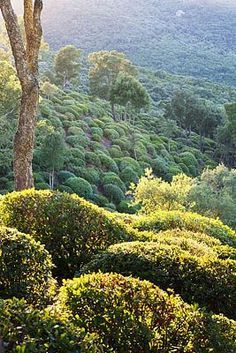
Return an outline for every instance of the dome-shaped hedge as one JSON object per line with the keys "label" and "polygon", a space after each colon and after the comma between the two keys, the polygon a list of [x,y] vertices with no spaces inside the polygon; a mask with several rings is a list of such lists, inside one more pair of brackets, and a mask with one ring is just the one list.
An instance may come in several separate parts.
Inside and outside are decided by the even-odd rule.
{"label": "dome-shaped hedge", "polygon": [[15,297],[20,298],[27,298],[27,301],[35,303],[43,303],[50,299],[54,288],[54,281],[52,278],[51,271],[53,267],[50,255],[40,243],[35,241],[31,236],[21,233],[16,230],[3,227],[0,227],[0,298],[7,298]]}
{"label": "dome-shaped hedge", "polygon": [[222,313],[235,319],[236,317],[236,261],[230,260],[221,260],[214,256],[209,255],[202,257],[192,256],[189,252],[181,250],[178,246],[162,244],[150,242],[134,242],[130,243],[125,243],[112,246],[103,254],[98,255],[87,265],[82,269],[83,273],[88,272],[100,271],[105,272],[116,272],[125,275],[131,275],[143,279],[148,280],[164,289],[171,288],[181,295],[183,299],[191,303],[198,302],[201,306],[205,306],[216,313]]}
{"label": "dome-shaped hedge", "polygon": [[14,192],[3,197],[0,202],[0,222],[5,225],[16,228],[20,231],[31,234],[35,239],[40,241],[52,255],[53,261],[56,266],[55,274],[63,278],[67,278],[74,275],[74,271],[77,270],[80,265],[89,261],[92,255],[96,253],[100,250],[106,249],[109,245],[129,239],[125,226],[121,223],[115,220],[113,215],[82,199],[77,196],[58,192],[28,190],[23,192]]}
{"label": "dome-shaped hedge", "polygon": [[235,333],[236,322],[228,320],[222,316],[214,316],[208,315],[185,303],[177,296],[167,294],[149,282],[114,274],[103,274],[99,273],[83,276],[77,279],[66,281],[59,294],[59,312],[66,313],[68,321],[76,327],[84,328],[87,332],[99,337],[101,352],[131,353],[138,352],[147,353],[168,352],[205,353],[209,352],[234,353],[236,348]]}

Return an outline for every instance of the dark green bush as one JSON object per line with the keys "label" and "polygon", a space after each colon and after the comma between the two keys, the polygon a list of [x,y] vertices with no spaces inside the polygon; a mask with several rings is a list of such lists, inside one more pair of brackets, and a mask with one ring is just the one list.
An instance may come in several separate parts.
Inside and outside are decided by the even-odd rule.
{"label": "dark green bush", "polygon": [[104,193],[105,195],[110,201],[116,203],[114,204],[119,204],[125,197],[124,193],[123,192],[118,186],[111,184],[106,184],[108,185],[104,185]]}
{"label": "dark green bush", "polygon": [[93,192],[92,188],[89,182],[86,180],[82,178],[77,177],[73,177],[71,178],[70,178],[65,182],[66,186],[70,187],[72,190],[80,196],[86,198],[84,199],[88,199],[92,196]]}
{"label": "dark green bush", "polygon": [[181,250],[178,246],[154,243],[155,242],[134,242],[115,245],[109,248],[104,254],[98,255],[83,270],[91,272],[100,270],[103,272],[116,272],[125,275],[132,275],[139,278],[149,280],[153,283],[159,285],[164,289],[171,288],[181,295],[183,299],[191,303],[197,303],[206,307],[216,313],[223,313],[229,317],[236,318],[236,262],[232,260],[221,260],[210,254],[201,257],[193,256],[186,251]]}
{"label": "dark green bush", "polygon": [[28,190],[23,192],[8,194],[0,199],[0,219],[2,223],[8,226],[14,227],[26,233],[32,234],[34,238],[45,244],[46,248],[52,255],[53,261],[56,266],[55,274],[63,278],[73,276],[74,272],[81,264],[89,261],[92,255],[96,253],[100,250],[104,250],[110,245],[124,240],[129,238],[126,228],[123,224],[115,220],[113,215],[82,199],[75,195],[57,192]]}
{"label": "dark green bush", "polygon": [[60,171],[57,175],[57,176],[59,183],[63,183],[69,179],[72,178],[76,177],[75,174],[72,173],[68,171]]}
{"label": "dark green bush", "polygon": [[4,350],[5,353],[62,353],[70,353],[74,352],[79,353],[98,352],[99,343],[97,337],[93,335],[86,334],[83,329],[74,326],[63,317],[48,310],[43,310],[41,311],[28,305],[22,300],[13,299],[5,301],[0,300],[0,331],[1,343],[4,342],[5,349]]}
{"label": "dark green bush", "polygon": [[127,186],[129,187],[131,183],[137,183],[139,178],[138,174],[130,167],[127,167],[123,169],[120,174],[121,179],[123,180],[126,185]]}
{"label": "dark green bush", "polygon": [[102,183],[103,185],[112,184],[117,186],[124,192],[126,191],[126,187],[124,183],[122,181],[117,174],[110,172],[109,173],[105,173],[102,179]]}
{"label": "dark green bush", "polygon": [[103,171],[107,172],[111,172],[118,173],[119,170],[118,169],[116,162],[111,158],[103,153],[99,153],[99,157],[101,162],[101,164]]}
{"label": "dark green bush", "polygon": [[31,236],[21,233],[16,230],[3,227],[0,227],[0,297],[4,299],[14,297],[21,298],[25,297],[29,302],[42,304],[50,299],[50,297],[53,293],[54,282],[52,278],[52,272],[53,267],[50,255],[40,243],[35,241]]}
{"label": "dark green bush", "polygon": [[213,237],[220,240],[222,244],[230,245],[231,246],[236,247],[236,233],[231,229],[227,226],[223,224],[220,220],[213,219],[202,216],[196,213],[175,211],[159,211],[150,216],[146,216],[134,218],[132,223],[133,227],[141,231],[152,231],[157,232],[165,230],[174,229],[179,229],[203,233]]}

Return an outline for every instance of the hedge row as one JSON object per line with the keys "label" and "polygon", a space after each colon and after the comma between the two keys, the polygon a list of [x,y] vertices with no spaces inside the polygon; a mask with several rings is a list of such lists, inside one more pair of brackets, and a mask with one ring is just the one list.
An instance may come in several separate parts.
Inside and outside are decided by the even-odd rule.
{"label": "hedge row", "polygon": [[214,256],[207,254],[201,257],[191,255],[189,252],[182,250],[177,246],[151,242],[133,242],[114,245],[109,248],[105,253],[95,256],[93,260],[82,269],[82,273],[101,271],[104,272],[116,272],[125,275],[130,275],[143,279],[148,280],[164,289],[172,288],[185,300],[190,303],[197,303],[202,306],[204,306],[216,313],[222,313],[229,317],[236,319],[236,262],[232,260],[221,260]]}
{"label": "hedge row", "polygon": [[0,200],[0,222],[5,226],[17,228],[18,230],[31,235],[43,244],[52,256],[53,262],[56,266],[54,273],[57,277],[66,278],[73,276],[75,271],[83,264],[89,261],[94,254],[101,250],[105,250],[109,245],[130,239],[125,226],[120,222],[116,221],[113,215],[86,201],[75,195],[70,195],[65,193],[46,191],[27,190],[19,193],[15,192],[7,195]]}

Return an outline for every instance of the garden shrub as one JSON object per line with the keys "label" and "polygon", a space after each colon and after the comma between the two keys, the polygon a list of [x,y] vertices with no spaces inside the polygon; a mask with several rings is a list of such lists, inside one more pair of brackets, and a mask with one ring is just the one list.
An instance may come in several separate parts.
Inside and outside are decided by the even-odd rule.
{"label": "garden shrub", "polygon": [[170,352],[179,347],[187,352],[192,352],[192,348],[201,340],[201,334],[200,325],[201,315],[191,307],[183,303],[179,298],[168,295],[150,283],[145,281],[144,282],[131,278],[126,278],[117,274],[92,274],[70,281],[66,281],[60,291],[59,298],[63,313],[63,308],[67,311],[70,320],[75,326],[84,327],[86,331],[98,334],[101,340],[105,353],[111,349],[115,352],[120,353],[147,352],[158,352],[161,346],[162,352],[166,351]]}
{"label": "garden shrub", "polygon": [[92,127],[91,130],[92,135],[100,135],[98,136],[103,137],[103,129],[99,127]]}
{"label": "garden shrub", "polygon": [[101,162],[101,164],[103,171],[118,173],[119,170],[115,161],[111,158],[103,153],[99,153],[99,157]]}
{"label": "garden shrub", "polygon": [[109,151],[109,153],[112,158],[121,158],[123,156],[123,152],[121,151],[120,147],[115,145],[115,146],[110,147],[108,151]]}
{"label": "garden shrub", "polygon": [[84,135],[80,134],[82,135],[75,135],[75,136],[73,135],[69,136],[66,138],[66,142],[71,146],[73,147],[82,146],[87,146],[88,142],[88,138]]}
{"label": "garden shrub", "polygon": [[112,184],[117,186],[124,192],[126,191],[126,187],[124,183],[122,181],[117,174],[110,172],[106,173],[105,173],[102,179],[102,183],[104,186],[108,184]]}
{"label": "garden shrub", "polygon": [[71,188],[74,192],[80,196],[86,198],[84,199],[88,199],[92,196],[93,192],[92,188],[89,182],[86,180],[82,178],[78,177],[71,177],[73,178],[69,178],[65,183],[65,185]]}
{"label": "garden shrub", "polygon": [[62,313],[56,314],[46,309],[44,310],[40,310],[28,305],[24,300],[19,300],[15,299],[6,301],[0,300],[0,332],[1,342],[3,342],[5,347],[4,352],[7,353],[50,353],[61,352],[65,353],[78,352],[78,353],[99,352],[99,341],[95,335],[86,334],[84,330],[74,326],[63,317],[61,317]]}
{"label": "garden shrub", "polygon": [[98,167],[102,166],[101,165],[100,159],[98,154],[94,152],[89,152],[89,151],[85,153],[85,159],[87,164],[90,165]]}
{"label": "garden shrub", "polygon": [[113,141],[119,138],[120,137],[118,132],[114,129],[108,129],[108,128],[104,130],[104,136],[112,141]]}
{"label": "garden shrub", "polygon": [[236,249],[230,246],[226,245],[222,245],[219,239],[214,238],[203,233],[189,231],[177,229],[171,229],[173,230],[163,231],[159,232],[158,234],[150,232],[141,232],[137,233],[138,240],[160,242],[168,244],[174,244],[180,246],[183,250],[187,250],[192,254],[200,254],[206,252],[206,254],[214,253],[218,257],[222,259],[231,259],[236,260]]}
{"label": "garden shrub", "polygon": [[118,204],[125,198],[125,196],[122,190],[116,185],[111,184],[108,184],[104,185],[104,193],[107,198],[112,202],[117,205]]}
{"label": "garden shrub", "polygon": [[86,180],[91,184],[93,184],[97,185],[100,181],[100,174],[98,170],[92,167],[89,167],[85,168],[80,168],[77,175]]}
{"label": "garden shrub", "polygon": [[109,201],[104,195],[100,194],[94,194],[92,197],[92,201],[96,204],[101,207],[106,207],[109,203]]}
{"label": "garden shrub", "polygon": [[142,173],[142,171],[138,162],[134,159],[130,157],[125,157],[120,159],[119,167],[121,171],[128,167],[133,169],[138,175]]}
{"label": "garden shrub", "polygon": [[79,136],[80,136],[84,134],[84,131],[79,127],[75,126],[71,126],[68,130],[68,135]]}
{"label": "garden shrub", "polygon": [[204,233],[215,238],[220,240],[222,244],[228,245],[236,247],[236,233],[232,229],[225,225],[219,220],[213,219],[199,215],[199,214],[190,212],[172,211],[159,211],[150,216],[146,216],[134,217],[132,223],[133,227],[141,231],[152,231],[157,232],[165,230],[174,229],[188,230],[189,231]]}
{"label": "garden shrub", "polygon": [[35,241],[31,236],[21,233],[16,230],[3,227],[0,227],[0,297],[4,299],[14,297],[21,298],[26,297],[29,302],[41,304],[48,301],[53,293],[54,282],[52,278],[52,273],[53,265],[49,253],[40,243]]}
{"label": "garden shrub", "polygon": [[120,174],[120,178],[123,180],[127,187],[129,187],[131,183],[137,183],[139,179],[139,177],[137,173],[130,167],[127,167],[123,169]]}
{"label": "garden shrub", "polygon": [[182,250],[177,246],[151,242],[133,242],[131,243],[125,243],[112,246],[103,254],[96,256],[89,264],[84,267],[84,271],[94,272],[99,270],[103,272],[116,272],[125,275],[131,275],[143,279],[148,280],[164,289],[173,288],[185,300],[192,304],[196,302],[200,305],[206,307],[216,313],[222,313],[231,318],[236,318],[236,262],[232,260],[221,260],[210,254],[201,257],[193,256],[188,252]]}
{"label": "garden shrub", "polygon": [[[35,184],[35,188],[38,190],[45,190],[50,189],[50,185],[49,184],[45,182],[40,182],[42,183],[37,183]],[[12,191],[14,189],[13,187]]]}
{"label": "garden shrub", "polygon": [[96,253],[100,250],[106,249],[109,245],[129,239],[130,236],[125,226],[122,222],[116,220],[115,216],[80,198],[76,195],[70,195],[66,193],[47,191],[41,191],[30,190],[22,192],[15,192],[5,196],[0,199],[0,221],[8,226],[16,228],[23,232],[31,234],[34,238],[44,244],[46,248],[52,256],[53,261],[56,266],[54,273],[58,276],[65,278],[73,275],[75,270],[79,268],[81,264],[89,261],[92,255]]}
{"label": "garden shrub", "polygon": [[63,183],[67,181],[67,180],[71,178],[75,178],[76,177],[75,174],[72,173],[68,171],[61,171],[59,172],[58,172],[57,176],[59,183]]}

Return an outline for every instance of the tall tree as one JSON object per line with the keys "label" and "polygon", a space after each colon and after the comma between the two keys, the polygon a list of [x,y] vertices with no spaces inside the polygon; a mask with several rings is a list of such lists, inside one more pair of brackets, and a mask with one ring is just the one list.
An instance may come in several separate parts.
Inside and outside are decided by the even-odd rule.
{"label": "tall tree", "polygon": [[20,112],[17,130],[14,140],[14,166],[15,190],[21,190],[30,188],[34,186],[32,167],[34,140],[37,113],[39,97],[38,68],[38,59],[42,36],[41,15],[43,4],[43,0],[24,0],[24,22],[25,42],[15,13],[12,5],[11,0],[0,0],[0,7],[5,24],[14,58],[18,77],[20,81],[22,91]]}

